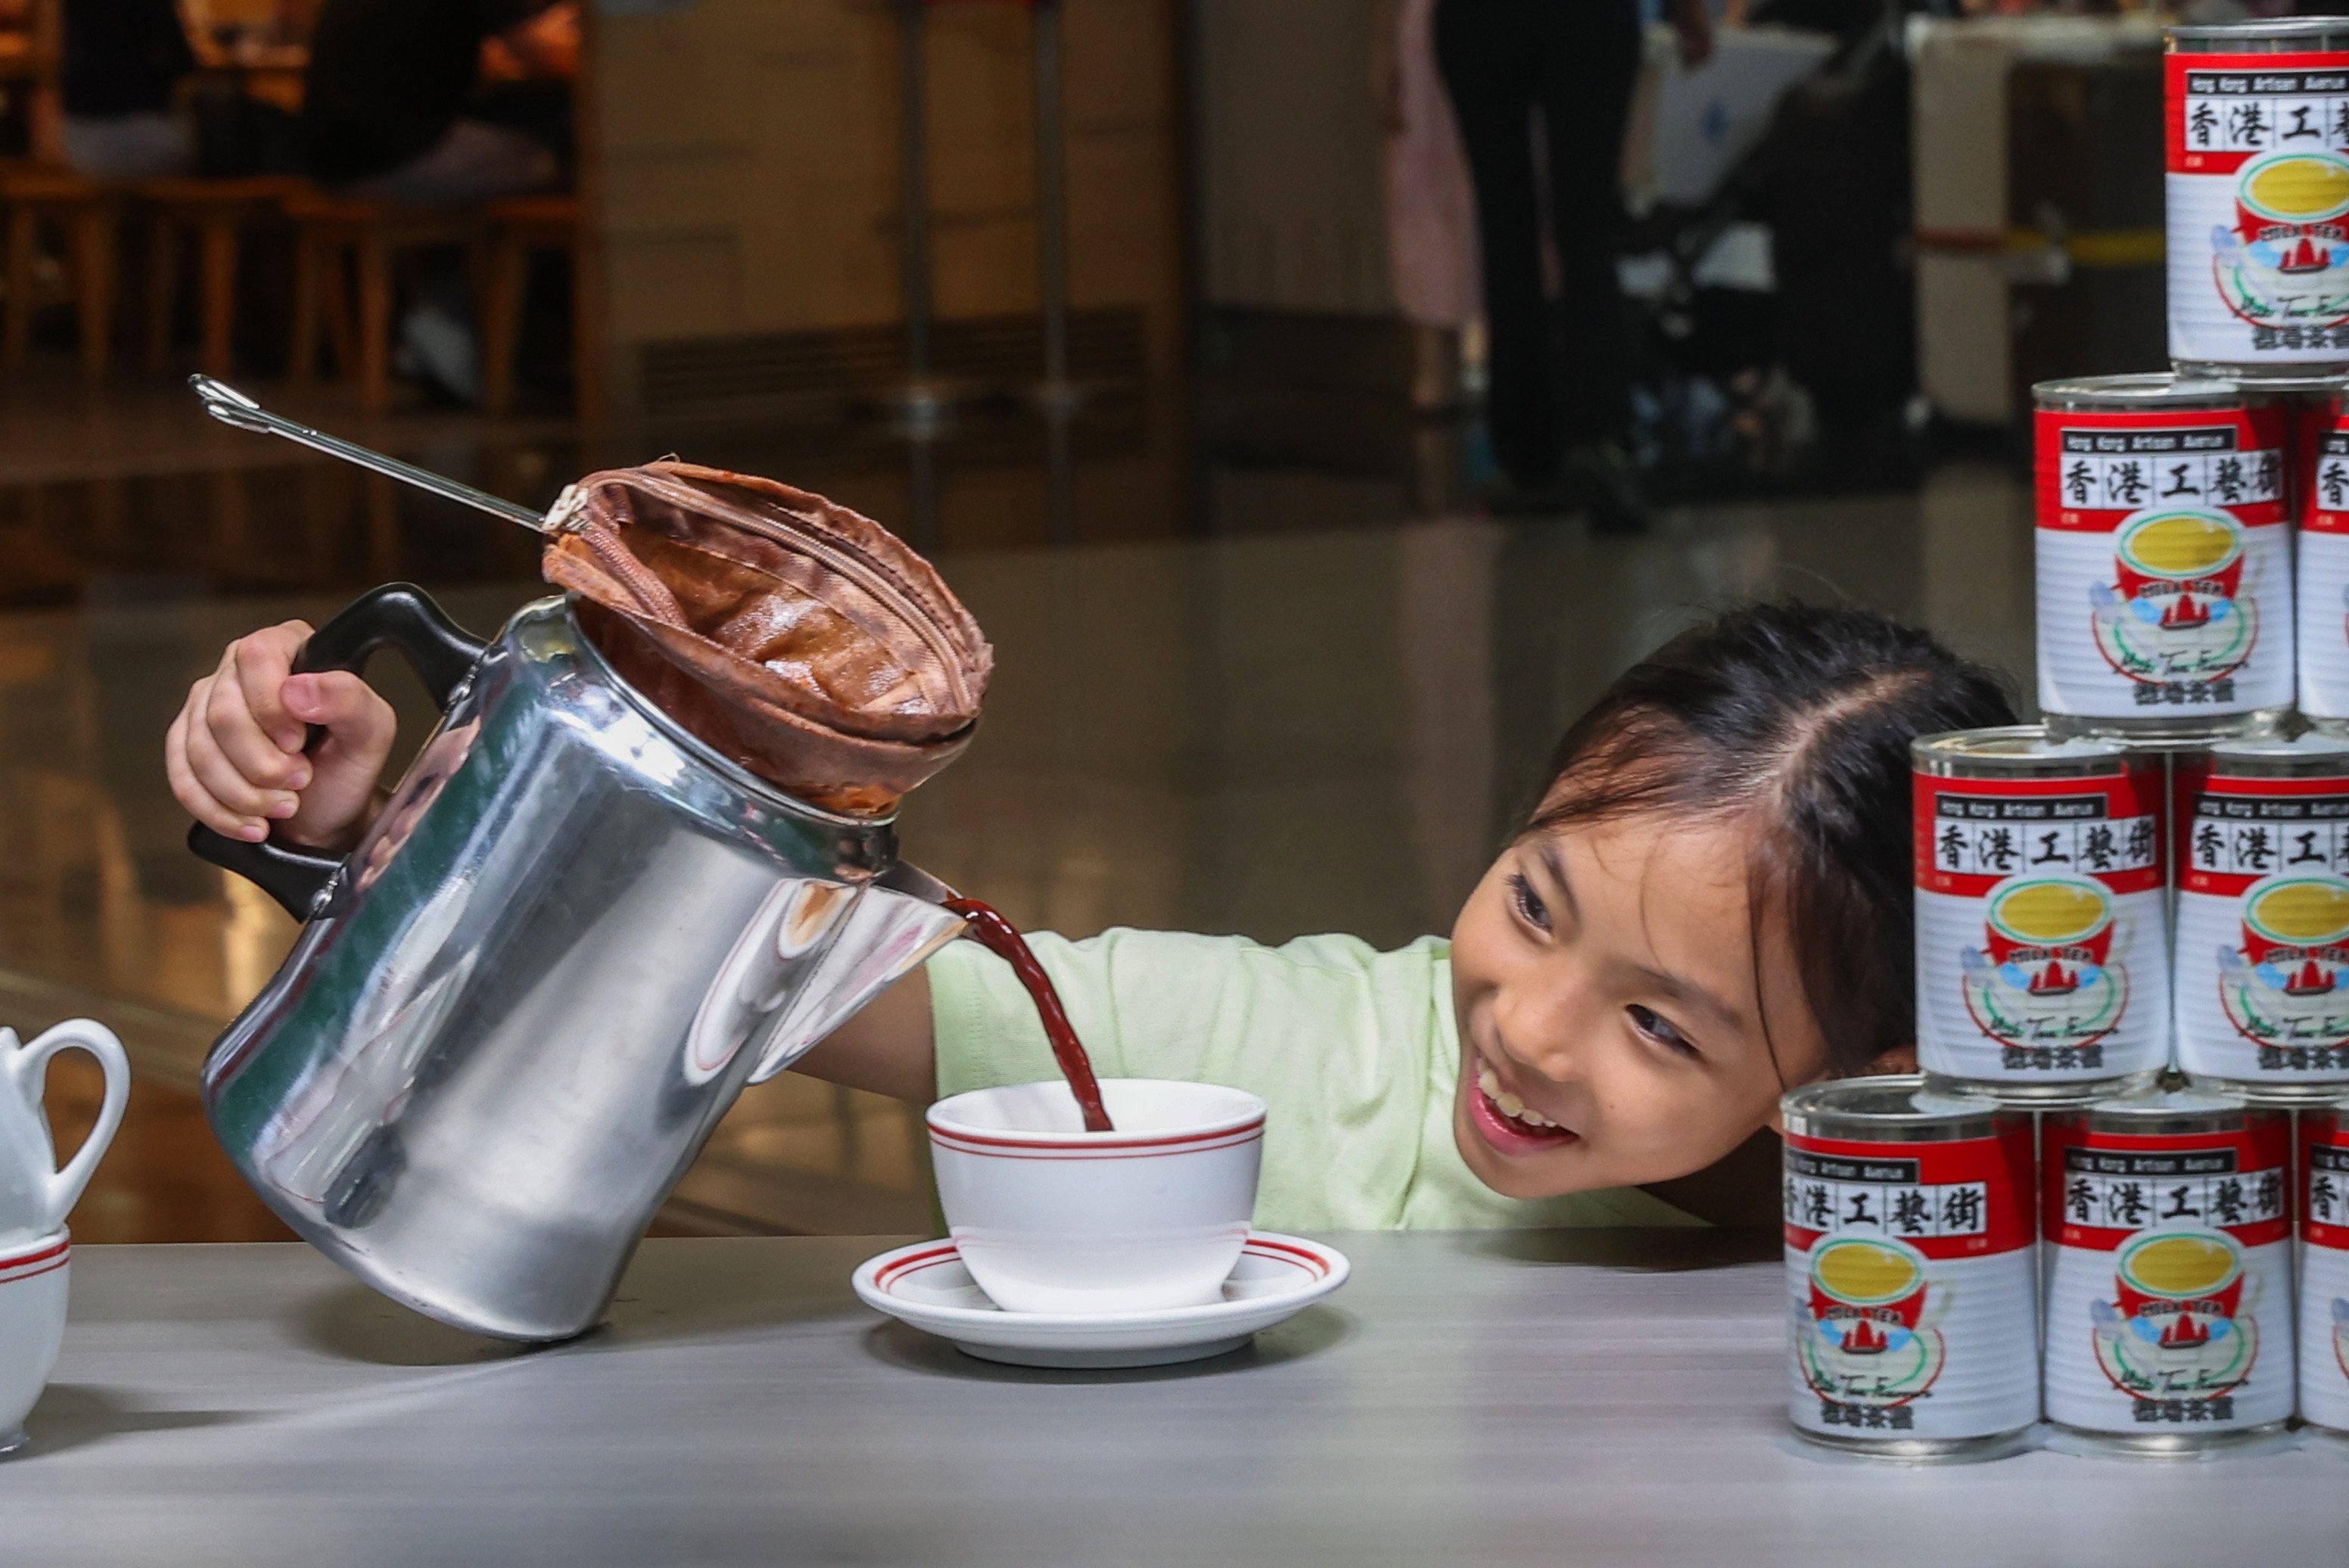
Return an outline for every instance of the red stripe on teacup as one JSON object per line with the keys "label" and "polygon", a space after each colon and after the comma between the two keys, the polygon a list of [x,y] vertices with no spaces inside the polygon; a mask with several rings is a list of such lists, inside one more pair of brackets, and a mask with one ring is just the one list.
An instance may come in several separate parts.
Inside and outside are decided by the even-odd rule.
{"label": "red stripe on teacup", "polygon": [[64,1267],[68,1260],[70,1246],[69,1240],[58,1240],[14,1257],[0,1258],[0,1285]]}
{"label": "red stripe on teacup", "polygon": [[1102,1148],[1089,1145],[970,1145],[932,1128],[931,1140],[936,1147],[974,1157],[1022,1161],[1057,1161],[1142,1160],[1191,1155],[1236,1147],[1261,1140],[1261,1125],[1210,1141],[1199,1141],[1166,1147]]}
{"label": "red stripe on teacup", "polygon": [[1259,1117],[1245,1123],[1209,1131],[1176,1134],[1155,1138],[1084,1139],[1081,1141],[1050,1140],[976,1132],[928,1123],[931,1138],[968,1147],[973,1153],[1000,1150],[1078,1154],[1130,1153],[1137,1151],[1173,1150],[1229,1142],[1262,1133],[1265,1118]]}

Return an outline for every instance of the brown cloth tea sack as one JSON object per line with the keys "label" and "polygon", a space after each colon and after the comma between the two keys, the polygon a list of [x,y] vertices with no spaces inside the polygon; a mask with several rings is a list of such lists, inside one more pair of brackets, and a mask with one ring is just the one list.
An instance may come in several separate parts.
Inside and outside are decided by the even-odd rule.
{"label": "brown cloth tea sack", "polygon": [[697,738],[790,795],[823,809],[866,816],[890,813],[905,792],[950,761],[970,739],[992,665],[992,651],[974,621],[926,561],[876,522],[812,493],[764,478],[669,461],[586,476],[553,524],[542,565],[549,583],[579,593],[582,627],[627,682]]}

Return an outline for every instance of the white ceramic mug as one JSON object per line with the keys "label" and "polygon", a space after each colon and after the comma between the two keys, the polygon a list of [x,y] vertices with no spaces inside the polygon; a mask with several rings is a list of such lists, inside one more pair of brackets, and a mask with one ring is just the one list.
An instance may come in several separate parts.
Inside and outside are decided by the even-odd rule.
{"label": "white ceramic mug", "polygon": [[[114,1033],[88,1019],[61,1022],[27,1045],[20,1045],[15,1031],[0,1027],[0,1247],[60,1231],[119,1127],[127,1101],[130,1074],[124,1049]],[[57,1051],[80,1048],[97,1059],[105,1076],[104,1099],[95,1125],[70,1161],[59,1170],[43,1105],[48,1064]]]}
{"label": "white ceramic mug", "polygon": [[1257,1186],[1266,1107],[1254,1094],[1217,1086],[1158,1080],[1107,1079],[1101,1088],[1115,1132],[1088,1133],[1068,1085],[1056,1081],[971,1091],[932,1106],[927,1119],[939,1199],[958,1253],[974,1281],[1006,1312],[1079,1314],[1161,1310],[1216,1302],[1247,1240]]}
{"label": "white ceramic mug", "polygon": [[0,1247],[0,1455],[22,1447],[26,1439],[23,1422],[43,1392],[60,1348],[67,1315],[69,1244],[63,1232]]}

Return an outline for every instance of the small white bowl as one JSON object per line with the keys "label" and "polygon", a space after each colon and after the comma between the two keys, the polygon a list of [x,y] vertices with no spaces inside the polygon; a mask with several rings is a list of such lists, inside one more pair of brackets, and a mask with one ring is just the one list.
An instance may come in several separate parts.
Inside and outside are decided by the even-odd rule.
{"label": "small white bowl", "polygon": [[23,1423],[44,1390],[60,1348],[66,1322],[70,1248],[67,1233],[61,1230],[40,1238],[0,1246],[0,1453],[10,1452],[26,1441]]}
{"label": "small white bowl", "polygon": [[1164,1310],[1216,1302],[1247,1238],[1258,1178],[1266,1107],[1260,1099],[1239,1089],[1176,1081],[1109,1078],[1101,1085],[1115,1132],[1087,1133],[1071,1091],[1060,1080],[973,1091],[938,1102],[926,1114],[938,1193],[959,1258],[978,1285],[1007,1313],[1085,1314]]}

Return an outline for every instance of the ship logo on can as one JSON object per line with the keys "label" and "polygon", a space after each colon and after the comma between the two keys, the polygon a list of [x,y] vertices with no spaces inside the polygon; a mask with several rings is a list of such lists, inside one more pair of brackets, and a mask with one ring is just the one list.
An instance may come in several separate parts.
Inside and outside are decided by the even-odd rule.
{"label": "ship logo on can", "polygon": [[2002,880],[1985,895],[1986,947],[1961,949],[1961,979],[1969,1012],[1982,1033],[2007,1044],[2078,1046],[2097,1040],[2117,1026],[2127,1004],[2126,974],[2111,956],[2115,908],[2111,892],[2093,879],[2070,875],[2025,873]]}
{"label": "ship logo on can", "polygon": [[2146,1233],[2123,1244],[2116,1259],[2116,1299],[2090,1302],[2092,1337],[2097,1363],[2116,1387],[2137,1399],[2208,1399],[2227,1394],[2246,1381],[2257,1354],[2257,1327],[2248,1313],[2257,1303],[2247,1298],[2243,1254],[2234,1239],[2216,1230],[2177,1230]]}
{"label": "ship logo on can", "polygon": [[2255,326],[2332,326],[2349,319],[2349,161],[2328,150],[2277,151],[2248,161],[2238,170],[2233,226],[2219,225],[2212,229],[2214,282],[2221,297],[2234,315]]}
{"label": "ship logo on can", "polygon": [[2349,1042],[2349,880],[2334,874],[2275,874],[2253,883],[2242,895],[2242,945],[2219,948],[2219,985],[2224,1010],[2236,1031],[2257,1044],[2329,1047]]}
{"label": "ship logo on can", "polygon": [[1948,1286],[1929,1287],[1925,1255],[1904,1243],[1862,1236],[1837,1236],[1822,1239],[1810,1253],[1808,1304],[1796,1328],[1797,1356],[1806,1381],[1825,1400],[1899,1406],[1923,1396],[1939,1377],[1947,1354],[1938,1322],[1947,1314]]}
{"label": "ship logo on can", "polygon": [[2256,608],[2240,595],[2244,550],[2241,524],[2220,511],[2189,508],[2143,510],[2125,520],[2116,533],[2115,583],[2090,586],[2092,628],[2100,651],[2115,670],[2137,682],[2209,681],[2231,675],[2249,659],[2256,636]]}

